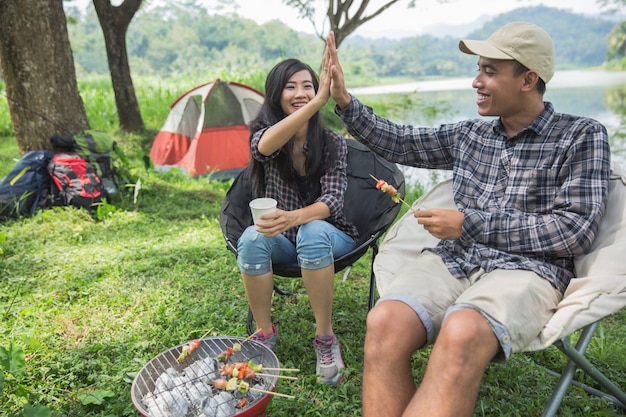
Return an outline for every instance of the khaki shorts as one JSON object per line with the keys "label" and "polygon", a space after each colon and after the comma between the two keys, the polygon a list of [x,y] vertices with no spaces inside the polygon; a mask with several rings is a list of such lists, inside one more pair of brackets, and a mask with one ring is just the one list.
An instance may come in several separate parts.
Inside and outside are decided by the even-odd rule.
{"label": "khaki shorts", "polygon": [[500,344],[505,358],[509,357],[510,353],[522,351],[541,331],[546,323],[553,314],[562,296],[547,280],[530,271],[522,270],[508,270],[498,269],[486,274],[481,268],[467,278],[459,279],[452,276],[439,256],[429,251],[425,251],[418,257],[406,263],[397,273],[378,301],[395,300],[404,302],[414,310],[426,328],[429,344],[434,341],[447,314],[460,308],[472,308],[480,312],[489,321]]}

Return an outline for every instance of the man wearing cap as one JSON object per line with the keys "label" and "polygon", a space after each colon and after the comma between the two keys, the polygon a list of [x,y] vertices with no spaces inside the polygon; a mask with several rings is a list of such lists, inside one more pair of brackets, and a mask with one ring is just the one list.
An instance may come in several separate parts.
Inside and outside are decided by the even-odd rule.
{"label": "man wearing cap", "polygon": [[[415,258],[406,260],[367,317],[363,382],[363,413],[365,417],[402,416],[472,416],[484,370],[492,360],[504,360],[534,340],[552,314],[574,273],[573,258],[588,252],[605,209],[608,186],[610,153],[606,129],[595,120],[557,113],[551,103],[542,101],[546,86],[554,74],[554,50],[552,40],[544,30],[530,23],[514,22],[501,27],[486,40],[460,40],[460,51],[477,56],[478,72],[473,81],[479,115],[496,118],[462,121],[433,128],[399,125],[377,115],[347,92],[332,33],[327,37],[333,80],[330,91],[337,104],[336,113],[343,119],[350,134],[390,161],[414,167],[452,170],[453,194],[457,210],[428,209],[415,212],[416,221],[441,242]],[[423,379],[416,389],[410,366],[414,351],[432,344],[432,349]]]}

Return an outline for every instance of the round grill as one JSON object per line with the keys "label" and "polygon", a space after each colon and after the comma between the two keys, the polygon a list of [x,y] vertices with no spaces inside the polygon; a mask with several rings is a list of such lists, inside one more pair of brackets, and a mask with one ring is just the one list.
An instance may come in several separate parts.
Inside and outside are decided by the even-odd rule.
{"label": "round grill", "polygon": [[[131,388],[131,398],[136,409],[145,417],[202,417],[214,415],[224,417],[250,417],[265,416],[265,410],[273,395],[256,390],[274,392],[280,371],[266,369],[262,370],[263,377],[256,376],[250,383],[251,390],[245,394],[234,391],[219,390],[213,387],[212,381],[221,377],[220,370],[221,363],[216,360],[217,356],[235,343],[241,343],[242,349],[231,357],[229,363],[252,361],[257,364],[262,364],[264,368],[279,368],[280,364],[274,353],[264,345],[255,341],[236,337],[210,337],[202,340],[201,345],[182,362],[176,361],[185,344],[181,344],[161,353],[144,366],[134,379]],[[246,403],[242,408],[239,404],[244,398]]]}

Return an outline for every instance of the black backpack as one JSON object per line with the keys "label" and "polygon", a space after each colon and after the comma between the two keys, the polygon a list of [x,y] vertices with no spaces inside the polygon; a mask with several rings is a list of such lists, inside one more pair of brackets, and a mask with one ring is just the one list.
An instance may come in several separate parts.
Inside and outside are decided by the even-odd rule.
{"label": "black backpack", "polygon": [[48,170],[52,180],[52,187],[53,205],[71,205],[84,208],[91,210],[94,204],[102,202],[102,200],[108,197],[107,193],[98,175],[95,167],[77,154],[78,153],[60,153],[54,155],[48,165]]}
{"label": "black backpack", "polygon": [[0,217],[11,217],[28,216],[32,215],[39,209],[50,206],[50,201],[51,179],[48,173],[48,165],[54,154],[53,152],[44,150],[27,152],[16,164],[12,170],[0,181]]}

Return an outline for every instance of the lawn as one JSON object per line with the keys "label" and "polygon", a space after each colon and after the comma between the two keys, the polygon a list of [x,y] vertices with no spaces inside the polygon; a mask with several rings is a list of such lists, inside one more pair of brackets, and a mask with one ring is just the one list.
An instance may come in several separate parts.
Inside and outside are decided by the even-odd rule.
{"label": "lawn", "polygon": [[[143,169],[140,161],[159,125],[151,125],[143,137],[121,135],[109,125],[94,126],[112,132],[130,155],[142,184],[135,200],[132,190],[94,215],[72,207],[42,210],[32,217],[0,222],[0,369],[0,415],[33,417],[60,416],[138,416],[129,396],[134,375],[157,354],[201,335],[211,328],[214,335],[245,336],[247,305],[234,257],[226,248],[219,224],[219,208],[230,183],[205,178],[192,180],[176,172],[160,173]],[[275,351],[283,367],[300,368],[298,381],[281,380],[276,392],[293,395],[295,399],[273,398],[268,408],[268,416],[360,416],[363,345],[371,256],[369,252],[347,272],[337,273],[334,307],[335,330],[342,343],[347,370],[347,380],[336,389],[315,384],[315,354],[310,341],[314,334],[313,319],[306,295],[274,297],[273,314],[282,339]],[[544,369],[560,370],[565,360],[555,347],[536,353],[515,355],[508,362],[490,364],[483,382],[474,416],[539,416],[556,382]],[[588,351],[598,362],[601,369],[622,386],[626,386],[626,317],[623,311],[604,321]],[[609,402],[571,387],[559,412],[563,416],[619,416],[625,414]],[[13,137],[0,137],[0,178],[5,175],[19,156]],[[417,383],[424,373],[428,350],[416,354],[412,364]],[[282,279],[281,285],[300,292],[302,288],[298,279]],[[411,189],[405,199],[412,202],[420,192]],[[145,120],[165,120],[154,115],[151,111]],[[577,379],[594,385],[580,373]]]}

